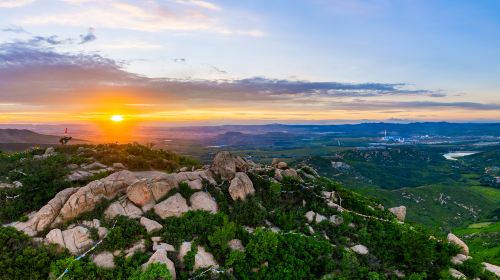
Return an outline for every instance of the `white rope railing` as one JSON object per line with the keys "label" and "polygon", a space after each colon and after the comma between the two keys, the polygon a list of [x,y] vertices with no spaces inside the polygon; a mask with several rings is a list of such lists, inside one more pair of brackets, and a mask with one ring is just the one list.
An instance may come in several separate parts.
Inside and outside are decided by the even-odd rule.
{"label": "white rope railing", "polygon": [[97,246],[101,244],[108,235],[108,234],[111,230],[115,228],[116,224],[116,219],[112,227],[101,240],[96,243],[90,248],[82,254],[80,255],[71,262],[65,269],[62,274],[57,277],[56,280],[60,280],[61,279],[70,271],[70,267],[72,266],[75,261],[78,261],[83,258],[90,252],[96,249]]}

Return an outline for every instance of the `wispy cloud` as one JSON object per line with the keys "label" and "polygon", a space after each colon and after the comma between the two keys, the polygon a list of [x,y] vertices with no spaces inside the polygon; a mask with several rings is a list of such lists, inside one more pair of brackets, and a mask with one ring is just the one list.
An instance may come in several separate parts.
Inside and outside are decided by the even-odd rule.
{"label": "wispy cloud", "polygon": [[187,4],[199,7],[210,10],[214,10],[217,11],[222,9],[217,5],[211,2],[199,0],[177,0],[176,2],[178,3]]}
{"label": "wispy cloud", "polygon": [[[186,1],[179,1],[184,4],[150,1],[141,2],[142,5],[137,5],[110,0],[106,1],[87,2],[77,1],[78,5],[78,9],[71,9],[57,13],[34,15],[26,16],[19,22],[24,25],[34,25],[55,24],[69,26],[84,26],[89,24],[102,28],[125,29],[152,32],[164,31],[201,32],[207,32],[216,33],[224,35],[235,35],[259,37],[265,36],[263,31],[254,28],[242,29],[230,27],[223,24],[219,16],[212,13],[207,13],[206,10],[215,11],[221,10],[218,6],[209,2],[196,0]],[[187,8],[185,3],[189,3],[191,7]]]}
{"label": "wispy cloud", "polygon": [[35,2],[35,0],[0,0],[0,8],[17,8],[25,6]]}
{"label": "wispy cloud", "polygon": [[29,34],[29,32],[28,32],[21,27],[19,26],[14,25],[10,25],[2,29],[1,30],[1,31],[6,32],[18,33],[19,34],[24,33]]}
{"label": "wispy cloud", "polygon": [[96,37],[94,33],[94,28],[90,27],[87,32],[88,33],[80,35],[81,42],[80,40],[79,44],[83,44],[96,40]]}

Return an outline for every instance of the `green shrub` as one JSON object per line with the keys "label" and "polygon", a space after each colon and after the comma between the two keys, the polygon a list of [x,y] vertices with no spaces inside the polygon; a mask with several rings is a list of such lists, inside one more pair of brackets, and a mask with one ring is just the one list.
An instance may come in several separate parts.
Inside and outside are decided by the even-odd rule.
{"label": "green shrub", "polygon": [[135,273],[131,275],[128,279],[129,280],[169,280],[173,279],[166,265],[159,263],[152,263],[147,267],[146,271],[142,271],[141,267],[138,268]]}
{"label": "green shrub", "polygon": [[107,236],[99,248],[101,250],[107,250],[112,251],[126,248],[142,238],[142,237],[146,235],[146,231],[144,227],[136,220],[123,216],[117,216],[114,223],[116,223],[114,228],[109,231]]}
{"label": "green shrub", "polygon": [[50,263],[58,258],[66,256],[67,254],[58,249],[55,245],[48,246],[32,242],[30,238],[25,234],[10,227],[0,227],[0,279],[12,280],[17,279],[47,279],[50,271]]}
{"label": "green shrub", "polygon": [[235,222],[243,225],[254,226],[263,225],[265,220],[267,216],[267,210],[260,204],[259,200],[255,197],[250,197],[243,201],[239,200],[234,202],[233,208],[230,214],[230,219]]}
{"label": "green shrub", "polygon": [[66,176],[69,171],[66,167],[67,163],[66,157],[62,155],[55,155],[43,160],[40,159],[26,158],[21,162],[16,163],[15,169],[10,170],[9,177],[12,181],[18,180],[24,185],[14,189],[0,189],[0,222],[5,223],[16,219],[31,211],[37,210],[47,203],[51,199],[60,191],[70,186],[70,183],[65,180]]}

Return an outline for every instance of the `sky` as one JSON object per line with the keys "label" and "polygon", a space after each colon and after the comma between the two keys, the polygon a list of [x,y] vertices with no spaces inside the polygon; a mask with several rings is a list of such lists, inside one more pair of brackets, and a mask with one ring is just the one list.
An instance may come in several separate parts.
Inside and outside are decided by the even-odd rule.
{"label": "sky", "polygon": [[453,121],[500,122],[500,1],[437,0],[249,0],[245,1],[185,0],[100,1],[88,0],[0,0],[0,123],[84,123],[107,122],[114,115],[121,115],[125,121],[161,125],[279,123],[334,123],[376,121]]}

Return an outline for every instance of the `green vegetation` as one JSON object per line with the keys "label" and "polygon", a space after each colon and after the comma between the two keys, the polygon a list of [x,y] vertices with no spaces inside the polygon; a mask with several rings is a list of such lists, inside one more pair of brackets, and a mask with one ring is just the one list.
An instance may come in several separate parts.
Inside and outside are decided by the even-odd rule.
{"label": "green vegetation", "polygon": [[484,222],[482,223],[472,224],[465,228],[455,229],[454,233],[462,239],[469,247],[471,256],[475,259],[499,265],[500,263],[500,222]]}
{"label": "green vegetation", "polygon": [[6,227],[0,227],[0,279],[10,280],[15,279],[47,279],[47,276],[50,271],[50,265],[55,259],[66,257],[67,253],[62,253],[57,249],[55,245],[47,246],[33,242],[30,237],[12,228]]}
{"label": "green vegetation", "polygon": [[137,241],[142,237],[146,235],[146,231],[144,227],[136,220],[123,216],[117,216],[113,222],[108,222],[110,228],[112,228],[109,232],[106,238],[102,244],[99,248],[99,250],[106,250],[113,251],[121,249],[124,249]]}
{"label": "green vegetation", "polygon": [[[22,186],[17,188],[8,188],[0,189],[0,222],[3,223],[17,219],[23,215],[32,211],[37,210],[47,203],[51,199],[61,190],[72,185],[64,179],[69,171],[66,167],[67,163],[66,157],[59,155],[49,157],[43,160],[33,158],[31,154],[27,155],[23,153],[19,155],[5,156],[0,165],[11,169],[6,173],[9,180],[22,182]],[[12,162],[13,158],[18,160]]]}
{"label": "green vegetation", "polygon": [[146,270],[143,272],[141,268],[138,268],[135,273],[131,275],[128,279],[129,280],[169,280],[173,279],[172,276],[165,265],[157,263],[152,263],[152,264],[148,266]]}
{"label": "green vegetation", "polygon": [[[92,157],[98,161],[109,166],[118,162],[126,165],[129,170],[161,170],[169,172],[175,171],[182,167],[186,167],[199,166],[195,160],[161,149],[153,149],[153,145],[143,145],[136,143],[131,144],[121,144],[79,145],[58,146],[57,151],[74,156],[74,163],[83,162]],[[84,147],[85,149],[79,153],[77,153],[79,147]]]}

